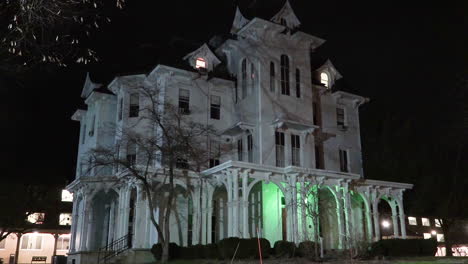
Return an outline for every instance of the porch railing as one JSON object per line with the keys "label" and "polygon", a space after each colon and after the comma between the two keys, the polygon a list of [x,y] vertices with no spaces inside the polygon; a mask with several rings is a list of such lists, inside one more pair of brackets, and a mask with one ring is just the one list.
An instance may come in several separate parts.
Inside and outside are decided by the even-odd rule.
{"label": "porch railing", "polygon": [[103,263],[109,263],[109,261],[113,258],[126,251],[130,248],[132,247],[132,237],[131,233],[128,234],[99,249],[98,256],[98,264]]}

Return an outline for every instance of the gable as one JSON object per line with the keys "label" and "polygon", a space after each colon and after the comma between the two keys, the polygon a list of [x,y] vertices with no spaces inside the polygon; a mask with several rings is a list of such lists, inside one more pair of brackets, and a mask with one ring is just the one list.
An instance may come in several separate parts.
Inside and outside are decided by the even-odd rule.
{"label": "gable", "polygon": [[281,24],[291,29],[293,29],[299,27],[301,23],[295,14],[288,0],[287,0],[281,10],[271,18],[271,21],[276,23]]}
{"label": "gable", "polygon": [[183,59],[188,61],[189,65],[196,69],[197,69],[197,59],[201,59],[205,61],[206,63],[206,67],[205,67],[208,71],[212,71],[217,65],[221,63],[221,62],[217,57],[211,50],[206,43],[205,43],[198,49],[186,55]]}

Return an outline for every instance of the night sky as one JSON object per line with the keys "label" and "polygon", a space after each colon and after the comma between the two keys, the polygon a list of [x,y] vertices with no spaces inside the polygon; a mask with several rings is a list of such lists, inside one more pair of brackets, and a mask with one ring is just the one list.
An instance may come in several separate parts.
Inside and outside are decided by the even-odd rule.
{"label": "night sky", "polygon": [[[291,4],[302,24],[302,31],[327,40],[323,49],[343,76],[347,83],[361,95],[370,98],[371,102],[361,107],[361,128],[366,178],[417,183],[418,177],[402,173],[411,167],[409,163],[442,137],[436,128],[444,124],[444,115],[449,114],[451,97],[444,94],[447,90],[460,84],[467,75],[467,37],[466,4],[444,1],[425,1],[423,6],[411,0],[403,4],[392,1],[374,1],[370,4],[359,1],[340,1],[290,0]],[[126,0],[131,1],[124,10],[113,14],[112,23],[106,26],[89,41],[101,58],[101,62],[91,65],[75,65],[62,69],[51,67],[38,67],[19,79],[2,77],[2,106],[3,140],[1,154],[2,178],[9,180],[65,183],[73,180],[78,144],[79,124],[69,118],[82,103],[80,95],[86,72],[90,70],[95,81],[108,81],[117,73],[148,71],[162,61],[163,55],[184,56],[180,46],[197,48],[216,34],[229,32],[237,2],[243,13],[249,16],[273,15],[283,4],[283,0],[229,1],[225,0],[209,1],[183,1],[179,0],[156,1]],[[393,157],[391,162],[380,159]],[[429,163],[437,161],[428,156]]]}

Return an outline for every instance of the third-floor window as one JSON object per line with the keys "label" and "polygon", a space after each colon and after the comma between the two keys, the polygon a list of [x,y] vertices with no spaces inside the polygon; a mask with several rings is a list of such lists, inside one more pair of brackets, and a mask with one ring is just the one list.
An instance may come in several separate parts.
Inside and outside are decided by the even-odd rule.
{"label": "third-floor window", "polygon": [[349,172],[349,170],[348,165],[349,167],[348,160],[348,151],[346,150],[340,149],[339,152],[340,170],[340,171],[345,172]]}
{"label": "third-floor window", "polygon": [[275,92],[275,67],[274,62],[270,62],[270,90],[271,92]]}
{"label": "third-floor window", "polygon": [[343,108],[336,108],[336,112],[337,124],[338,127],[344,127],[345,125],[345,112]]}
{"label": "third-floor window", "polygon": [[290,95],[289,75],[289,59],[287,55],[281,55],[281,94],[286,95]]}
{"label": "third-floor window", "polygon": [[276,131],[275,134],[275,142],[276,166],[279,167],[284,167],[285,165],[285,137],[284,133]]}
{"label": "third-floor window", "polygon": [[210,100],[210,118],[213,119],[219,120],[220,118],[221,103],[221,99],[219,96],[211,95]]}
{"label": "third-floor window", "polygon": [[292,166],[300,166],[300,136],[298,135],[291,134],[291,150]]}
{"label": "third-floor window", "polygon": [[190,114],[189,105],[190,95],[190,91],[186,89],[179,89],[179,113],[182,114]]}
{"label": "third-floor window", "polygon": [[296,83],[296,97],[299,98],[301,97],[301,88],[300,81],[301,79],[300,74],[300,70],[298,69],[297,68],[295,73],[296,81],[295,79]]}
{"label": "third-floor window", "polygon": [[138,93],[134,93],[130,95],[130,102],[129,113],[129,117],[138,117],[139,113],[139,95]]}

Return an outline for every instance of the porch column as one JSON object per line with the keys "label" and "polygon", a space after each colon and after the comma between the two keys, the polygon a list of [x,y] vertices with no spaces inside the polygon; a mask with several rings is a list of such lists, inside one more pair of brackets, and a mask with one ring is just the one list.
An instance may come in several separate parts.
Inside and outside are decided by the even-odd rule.
{"label": "porch column", "polygon": [[346,239],[347,243],[346,248],[352,248],[353,238],[351,234],[351,230],[353,230],[353,219],[351,215],[351,207],[350,200],[351,202],[350,195],[348,188],[348,184],[346,183],[343,189],[343,198],[344,208],[345,229]]}
{"label": "porch column", "polygon": [[[200,239],[202,244],[207,244],[207,216],[206,212],[207,208],[206,209],[207,203],[207,199],[209,199],[209,197],[207,197],[207,192],[205,188],[204,191],[201,195],[201,199],[202,198],[200,209],[201,213],[201,222],[202,220],[201,227],[201,237]],[[205,186],[203,187],[206,187],[206,184],[204,184]]]}
{"label": "porch column", "polygon": [[200,186],[195,186],[196,190],[193,193],[193,200],[192,198],[193,205],[193,209],[192,236],[192,244],[194,245],[201,244],[200,238],[201,218],[200,197],[200,189],[199,191]]}
{"label": "porch column", "polygon": [[297,195],[297,174],[293,174],[292,176],[291,174],[292,196],[292,201],[293,205],[292,209],[293,219],[292,217],[293,237],[293,242],[298,243],[298,233],[299,235],[298,228],[298,213],[297,206],[298,208]]}
{"label": "porch column", "polygon": [[[212,238],[212,224],[213,206],[213,199],[208,199],[207,214],[207,243],[209,244],[213,243]],[[207,192],[210,194],[210,191]],[[212,196],[211,194],[210,196]]]}
{"label": "porch column", "polygon": [[364,228],[367,228],[367,236],[368,242],[372,242],[373,236],[373,231],[372,216],[371,209],[370,205],[368,206],[366,206],[365,216],[366,218],[366,227]]}
{"label": "porch column", "polygon": [[374,240],[376,241],[380,240],[380,231],[379,218],[378,205],[378,201],[375,201],[371,204],[373,204],[373,212],[374,230],[374,236],[375,234]]}
{"label": "porch column", "polygon": [[79,203],[81,198],[80,198],[77,196],[74,198],[77,199],[73,201],[72,216],[72,224],[70,232],[71,235],[70,240],[70,253],[71,253],[75,252],[76,244],[75,246],[76,236],[76,231],[78,223],[78,219],[79,215],[77,211],[78,209],[78,203]]}
{"label": "porch column", "polygon": [[394,233],[394,238],[398,238],[399,237],[398,220],[397,205],[395,201],[393,201],[389,203],[391,208],[392,214],[392,221]]}
{"label": "porch column", "polygon": [[300,207],[301,213],[301,233],[303,234],[301,238],[300,239],[301,241],[305,241],[309,240],[312,241],[311,237],[309,237],[309,233],[307,227],[307,223],[306,212],[308,204],[307,198],[307,193],[305,189],[305,185],[304,181],[300,181],[300,199],[298,207]]}
{"label": "porch column", "polygon": [[232,235],[235,237],[239,237],[239,232],[240,228],[239,221],[239,170],[235,170],[231,172],[231,176],[233,179],[233,227],[233,231]]}
{"label": "porch column", "polygon": [[87,216],[85,219],[86,224],[85,225],[86,234],[85,245],[85,250],[87,251],[92,250],[91,245],[93,243],[93,239],[95,238],[92,238],[93,234],[92,235],[95,218],[94,215],[92,208],[91,208],[87,206]]}
{"label": "porch column", "polygon": [[345,226],[343,214],[344,210],[343,205],[342,199],[343,201],[343,196],[341,192],[337,191],[335,191],[336,198],[336,202],[337,208],[336,206],[337,216],[338,227],[339,239],[339,249],[344,249],[345,247]]}
{"label": "porch column", "polygon": [[242,174],[242,215],[243,219],[242,224],[242,236],[243,238],[247,238],[249,237],[248,230],[249,225],[248,220],[248,199],[249,195],[248,188],[248,176],[249,172],[245,170]]}
{"label": "porch column", "polygon": [[90,204],[88,201],[89,198],[85,194],[83,197],[83,202],[82,214],[80,215],[81,219],[80,226],[78,229],[80,233],[79,247],[78,251],[86,251],[88,250],[87,245],[87,238],[88,232],[87,232],[89,221],[89,215],[90,207],[89,209]]}
{"label": "porch column", "polygon": [[398,207],[399,217],[401,229],[401,236],[404,240],[405,239],[407,238],[406,229],[406,224],[405,219],[406,219],[403,206],[403,199],[400,199],[399,202]]}
{"label": "porch column", "polygon": [[54,234],[53,237],[54,235],[54,245],[53,252],[53,256],[56,256],[57,250],[57,243],[59,236],[58,234]]}

